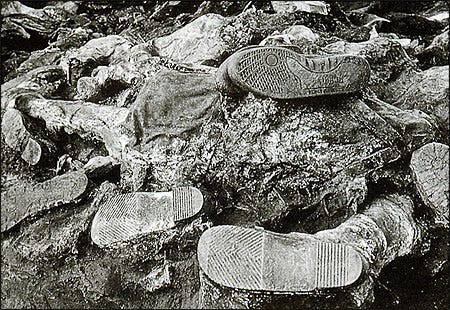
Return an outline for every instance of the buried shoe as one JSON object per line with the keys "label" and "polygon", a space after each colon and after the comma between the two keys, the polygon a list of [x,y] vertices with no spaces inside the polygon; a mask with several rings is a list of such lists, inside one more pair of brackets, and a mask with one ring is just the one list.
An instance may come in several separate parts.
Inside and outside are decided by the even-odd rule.
{"label": "buried shoe", "polygon": [[42,211],[48,210],[57,206],[77,201],[86,191],[88,184],[88,178],[84,173],[75,171],[58,176],[44,182],[33,185],[25,184],[21,186],[13,186],[1,194],[1,232],[8,230],[28,217],[32,217]]}
{"label": "buried shoe", "polygon": [[235,53],[226,60],[227,75],[232,82],[243,90],[252,92],[262,96],[278,99],[290,99],[315,96],[348,93],[359,91],[369,83],[370,69],[368,62],[362,57],[350,55],[327,56],[305,55],[300,54],[293,49],[282,46],[278,47],[273,47],[257,47],[244,49]]}
{"label": "buried shoe", "polygon": [[108,200],[101,204],[93,220],[91,231],[91,237],[94,243],[100,246],[105,246],[117,242],[130,240],[138,236],[152,232],[171,228],[175,226],[175,222],[191,217],[199,212],[203,204],[203,197],[200,191],[193,187],[181,187],[175,189],[171,192],[138,192],[118,195]]}
{"label": "buried shoe", "polygon": [[234,226],[217,226],[209,229],[201,236],[198,246],[198,258],[200,267],[211,280],[221,285],[232,288],[259,291],[286,292],[307,292],[319,289],[340,287],[350,285],[358,279],[362,271],[362,260],[360,254],[349,245],[321,241],[307,234],[282,234],[256,229],[245,228]]}

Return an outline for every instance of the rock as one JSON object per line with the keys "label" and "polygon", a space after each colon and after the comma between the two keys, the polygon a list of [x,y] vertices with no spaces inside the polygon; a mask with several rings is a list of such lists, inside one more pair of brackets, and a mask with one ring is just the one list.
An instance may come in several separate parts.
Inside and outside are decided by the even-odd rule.
{"label": "rock", "polygon": [[433,212],[435,216],[434,221],[435,225],[442,225],[448,229],[449,217],[449,192],[448,188],[449,178],[449,149],[447,145],[435,142],[426,145],[414,152],[411,158],[410,168],[412,172],[416,187],[423,201]]}
{"label": "rock", "polygon": [[300,1],[302,2],[296,1],[271,1],[272,7],[276,13],[299,12],[313,13],[325,15],[328,15],[329,11],[329,5],[322,1]]}
{"label": "rock", "polygon": [[125,49],[129,49],[131,47],[131,43],[123,37],[118,35],[110,35],[100,38],[92,39],[82,46],[81,47],[70,52],[61,60],[61,65],[68,77],[69,83],[75,83],[80,77],[89,75],[95,67],[109,63],[111,58]]}
{"label": "rock", "polygon": [[419,60],[421,65],[421,68],[426,69],[433,66],[443,66],[448,65],[449,49],[449,31],[448,29],[443,32],[435,37],[429,46],[427,46],[424,50],[419,52],[416,56]]}
{"label": "rock", "polygon": [[65,84],[65,74],[61,67],[54,65],[50,65],[37,68],[26,73],[1,85],[1,98],[2,96],[1,107],[2,111],[8,107],[15,108],[18,103],[16,99],[22,97],[46,97],[51,98],[56,95],[61,91],[61,87]]}
{"label": "rock", "polygon": [[443,30],[443,26],[440,22],[433,20],[428,19],[418,14],[411,14],[395,12],[396,13],[391,13],[384,16],[391,22],[389,23],[382,24],[379,30],[381,32],[391,32],[396,33],[407,36],[413,38],[420,36],[431,35],[436,34]]}
{"label": "rock", "polygon": [[437,123],[434,118],[419,110],[404,110],[391,105],[380,100],[374,97],[371,97],[366,101],[369,107],[372,109],[384,119],[403,137],[403,141],[409,153],[416,150],[426,144],[435,141],[439,136],[439,132]]}
{"label": "rock", "polygon": [[282,31],[282,34],[286,34],[292,37],[292,39],[295,43],[295,41],[305,40],[309,41],[314,42],[319,38],[319,35],[315,33],[309,28],[303,25],[294,25]]}
{"label": "rock", "polygon": [[226,47],[221,35],[221,30],[228,23],[227,19],[217,14],[209,13],[198,18],[184,27],[167,36],[155,39],[153,43],[157,50],[160,56],[169,58],[174,61],[184,63],[203,64],[209,61],[216,60],[224,53]]}
{"label": "rock", "polygon": [[421,71],[408,70],[403,72],[397,79],[387,85],[384,94],[381,98],[387,102],[404,109],[417,109],[435,117],[443,131],[448,134],[449,128],[449,106],[448,102],[449,88],[449,65],[444,66],[437,66],[421,72]]}
{"label": "rock", "polygon": [[139,283],[145,290],[149,292],[153,292],[162,288],[168,287],[171,283],[171,275],[169,267],[169,264],[165,263],[164,265],[154,268],[151,272],[141,279],[140,279]]}
{"label": "rock", "polygon": [[376,39],[355,43],[351,43],[344,41],[335,42],[327,45],[322,49],[324,53],[333,54],[349,54],[362,56],[369,62],[371,69],[370,83],[371,87],[382,100],[383,98],[381,95],[384,90],[383,86],[388,81],[401,72],[409,68],[415,68],[416,66],[399,42],[389,38],[377,37]]}
{"label": "rock", "polygon": [[42,147],[33,137],[26,128],[22,114],[17,109],[7,109],[2,118],[2,133],[5,137],[5,144],[21,153],[21,158],[31,165],[36,165],[40,161],[43,154]]}
{"label": "rock", "polygon": [[87,137],[104,143],[110,155],[116,158],[120,158],[127,145],[131,145],[134,138],[133,135],[126,131],[123,126],[129,113],[128,109],[115,107],[111,106],[97,105],[93,103],[77,101],[54,100],[38,99],[30,99],[22,102],[17,108],[23,112],[31,116],[45,121],[47,128],[62,128],[68,133],[76,133],[83,137]]}
{"label": "rock", "polygon": [[1,194],[1,231],[3,232],[11,228],[28,217],[34,216],[42,211],[50,209],[56,206],[73,202],[80,198],[84,193],[88,184],[88,179],[84,173],[75,172],[55,177],[50,180],[34,185],[25,183],[20,185],[14,185]]}
{"label": "rock", "polygon": [[89,160],[82,168],[86,174],[90,177],[97,178],[102,176],[110,172],[115,166],[119,165],[119,162],[110,156],[97,156],[90,159]]}

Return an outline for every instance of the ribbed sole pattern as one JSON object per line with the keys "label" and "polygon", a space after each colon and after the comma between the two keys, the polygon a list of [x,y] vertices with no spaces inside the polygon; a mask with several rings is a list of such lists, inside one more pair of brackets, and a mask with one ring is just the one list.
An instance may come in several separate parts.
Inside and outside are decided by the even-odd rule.
{"label": "ribbed sole pattern", "polygon": [[317,289],[348,286],[358,279],[362,271],[362,261],[358,253],[349,246],[344,244],[317,241],[308,236],[304,237],[284,235],[260,230],[231,226],[216,226],[206,231],[200,238],[198,248],[198,255],[199,265],[209,278],[220,285],[238,289],[279,292],[305,292]]}
{"label": "ribbed sole pattern", "polygon": [[316,282],[316,287],[324,288],[333,287],[345,286],[349,279],[349,271],[350,267],[348,264],[350,263],[349,256],[349,247],[342,244],[322,242],[316,243],[316,267],[317,265],[315,284]]}
{"label": "ribbed sole pattern", "polygon": [[219,283],[226,286],[231,287],[251,289],[256,289],[260,288],[262,284],[263,244],[263,235],[261,232],[244,229],[233,229],[229,229],[217,234],[212,234],[212,241],[210,244],[209,255],[208,274]]}
{"label": "ribbed sole pattern", "polygon": [[314,57],[314,58],[298,56],[299,57],[295,57],[295,61],[296,61],[306,70],[315,73],[329,73],[338,68],[342,61],[342,57]]}
{"label": "ribbed sole pattern", "polygon": [[122,195],[118,195],[106,201],[99,209],[96,216],[98,221],[95,222],[96,226],[96,243],[101,244],[108,244],[119,241],[128,239],[131,236],[138,234],[140,225],[136,224],[143,219],[137,218],[136,210],[139,206],[137,196],[136,194],[124,194]]}
{"label": "ribbed sole pattern", "polygon": [[175,222],[192,216],[199,212],[203,203],[203,197],[201,193],[198,189],[191,187],[185,187],[181,188],[177,188],[172,192],[148,193],[140,192],[117,195],[104,201],[100,206],[95,216],[92,224],[91,233],[92,240],[97,244],[101,246],[121,241],[129,240],[139,235],[155,231],[167,229],[175,226]]}
{"label": "ribbed sole pattern", "polygon": [[253,88],[261,90],[265,92],[269,92],[278,94],[282,94],[287,91],[288,84],[296,84],[296,87],[301,87],[301,80],[289,73],[285,60],[289,53],[283,49],[276,52],[270,52],[266,50],[256,49],[246,53],[242,58],[238,64],[237,69],[244,82]]}
{"label": "ribbed sole pattern", "polygon": [[198,212],[198,202],[195,201],[196,196],[195,189],[191,187],[180,187],[174,189],[173,194],[174,221],[177,221],[188,218],[192,216]]}
{"label": "ribbed sole pattern", "polygon": [[282,99],[289,99],[313,96],[353,92],[359,90],[367,85],[370,72],[370,68],[366,60],[361,57],[348,55],[332,56],[307,56],[299,54],[291,49],[280,47],[257,47],[240,51],[233,55],[227,60],[228,74],[232,82],[244,89],[265,96]]}

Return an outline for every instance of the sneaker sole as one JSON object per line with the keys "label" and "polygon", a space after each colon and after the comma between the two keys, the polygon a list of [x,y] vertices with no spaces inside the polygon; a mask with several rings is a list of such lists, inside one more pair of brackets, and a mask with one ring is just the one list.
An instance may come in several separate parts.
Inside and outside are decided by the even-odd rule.
{"label": "sneaker sole", "polygon": [[360,255],[350,246],[338,243],[322,242],[306,234],[291,235],[281,234],[261,230],[230,226],[217,226],[208,230],[201,236],[198,246],[198,258],[200,266],[209,278],[219,284],[231,288],[258,291],[287,292],[307,292],[317,289],[341,287],[349,285],[358,279],[362,271],[362,261]]}
{"label": "sneaker sole", "polygon": [[47,181],[31,186],[17,186],[9,189],[1,194],[1,231],[3,232],[11,228],[26,218],[34,215],[41,211],[47,210],[59,205],[72,202],[81,196],[86,190],[88,183],[88,178],[84,173],[76,172],[72,172],[59,176],[55,177]]}
{"label": "sneaker sole", "polygon": [[193,187],[180,187],[171,192],[155,192],[149,193],[141,192],[117,195],[101,204],[93,220],[91,231],[91,237],[94,243],[100,246],[105,246],[114,243],[129,240],[141,235],[174,227],[176,222],[193,216],[199,212],[203,204],[203,197],[200,191]]}
{"label": "sneaker sole", "polygon": [[228,64],[228,75],[235,84],[246,90],[260,95],[277,99],[291,99],[305,97],[357,92],[369,84],[370,68],[368,62],[362,57],[349,55],[329,56],[322,57],[316,56],[305,56],[285,47],[261,47],[240,51],[230,57]]}

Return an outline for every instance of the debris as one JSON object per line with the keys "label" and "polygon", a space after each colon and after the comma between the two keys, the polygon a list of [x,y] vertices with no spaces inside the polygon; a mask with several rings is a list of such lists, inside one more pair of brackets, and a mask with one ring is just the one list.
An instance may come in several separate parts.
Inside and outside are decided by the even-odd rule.
{"label": "debris", "polygon": [[108,173],[116,166],[120,164],[118,161],[110,156],[98,156],[91,158],[82,168],[86,174],[90,177],[97,178],[104,175]]}
{"label": "debris", "polygon": [[226,46],[221,36],[221,30],[227,23],[227,19],[217,14],[209,13],[198,18],[184,27],[167,36],[158,38],[154,40],[153,44],[157,48],[159,55],[181,63],[204,64],[209,61],[218,59],[225,50]]}
{"label": "debris", "polygon": [[31,165],[36,165],[41,159],[43,151],[39,142],[35,140],[31,134],[28,131],[25,126],[22,114],[18,110],[10,108],[12,109],[7,109],[2,118],[2,133],[5,137],[5,141],[8,146],[20,152],[21,154],[21,158]]}
{"label": "debris", "polygon": [[271,1],[272,6],[276,13],[281,13],[292,12],[296,12],[301,11],[299,12],[314,13],[324,15],[328,15],[329,11],[329,4],[323,1]]}
{"label": "debris", "polygon": [[170,266],[167,262],[164,265],[156,267],[147,275],[140,280],[139,283],[145,290],[151,293],[163,288],[170,286],[172,280],[171,277]]}

